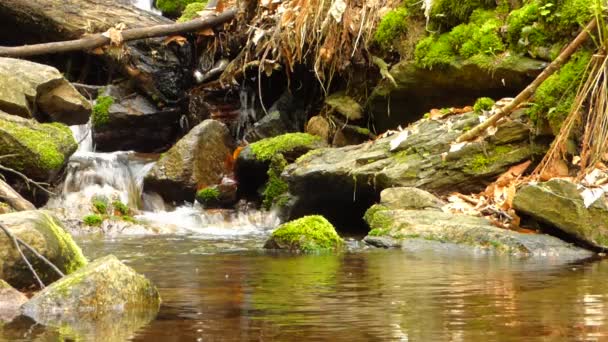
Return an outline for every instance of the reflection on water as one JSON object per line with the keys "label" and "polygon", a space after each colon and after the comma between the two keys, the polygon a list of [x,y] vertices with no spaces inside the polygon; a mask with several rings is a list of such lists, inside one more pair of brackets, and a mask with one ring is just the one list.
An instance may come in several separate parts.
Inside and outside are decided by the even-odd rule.
{"label": "reflection on water", "polygon": [[159,314],[150,324],[130,334],[135,341],[197,341],[260,340],[300,341],[304,339],[333,341],[386,340],[414,341],[603,340],[607,335],[608,261],[568,263],[557,260],[537,259],[525,260],[498,256],[466,255],[455,252],[441,254],[421,251],[377,250],[366,249],[335,255],[293,255],[266,253],[261,250],[264,236],[219,238],[215,239],[178,236],[148,237],[80,241],[84,250],[91,258],[112,253],[153,280],[160,289],[164,301]]}
{"label": "reflection on water", "polygon": [[214,240],[178,237],[172,238],[145,237],[110,241],[90,241],[83,243],[85,251],[92,256],[114,253],[139,271],[145,273],[159,286],[164,302],[159,315],[152,323],[135,334],[134,339],[144,341],[191,340],[299,340],[303,339],[362,340],[390,339],[405,340],[449,340],[568,339],[599,339],[606,334],[606,296],[608,289],[603,283],[608,277],[608,261],[567,264],[558,261],[513,259],[504,257],[459,255],[454,253],[441,255],[425,252],[413,254],[401,251],[366,250],[338,255],[317,255],[301,256],[266,254],[259,251],[264,239],[246,239]]}

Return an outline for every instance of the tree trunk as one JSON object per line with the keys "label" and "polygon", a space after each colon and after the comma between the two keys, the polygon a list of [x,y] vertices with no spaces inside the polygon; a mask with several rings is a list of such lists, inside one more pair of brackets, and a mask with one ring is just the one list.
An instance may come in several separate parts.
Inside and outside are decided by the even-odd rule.
{"label": "tree trunk", "polygon": [[[26,35],[33,43],[77,39],[86,34],[101,33],[120,23],[124,23],[127,29],[140,28],[164,24],[172,24],[173,21],[137,8],[123,0],[37,0],[33,1],[13,0],[1,0],[0,5],[0,26],[4,27],[5,35],[9,33],[5,30],[10,28],[10,34],[17,37],[12,41],[17,42],[20,35]],[[154,99],[169,103],[180,99],[191,82],[192,57],[190,44],[163,44],[163,38],[150,38],[126,43],[122,54],[116,54],[116,49],[105,52],[106,61],[118,65],[123,74],[135,80],[138,87]]]}

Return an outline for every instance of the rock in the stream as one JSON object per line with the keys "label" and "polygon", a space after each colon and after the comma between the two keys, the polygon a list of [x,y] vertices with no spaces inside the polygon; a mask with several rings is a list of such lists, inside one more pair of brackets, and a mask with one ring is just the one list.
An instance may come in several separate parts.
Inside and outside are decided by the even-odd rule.
{"label": "rock in the stream", "polygon": [[174,201],[193,201],[197,188],[219,183],[224,175],[232,171],[226,169],[225,161],[232,155],[234,143],[227,127],[219,121],[211,120],[205,120],[194,128],[168,151],[164,153],[144,180],[144,187],[146,191],[153,191],[159,193],[165,200]]}
{"label": "rock in the stream", "polygon": [[412,187],[396,187],[394,188],[390,188],[384,189],[381,193],[381,200],[380,204],[391,209],[413,210],[436,209],[440,210],[443,205],[443,202],[433,195],[426,191]]}
{"label": "rock in the stream", "polygon": [[2,159],[2,164],[21,172],[30,177],[39,180],[50,180],[65,165],[70,155],[76,151],[77,144],[69,128],[60,123],[41,124],[33,120],[24,119],[16,116],[10,115],[0,111],[0,156],[14,155]]}
{"label": "rock in the stream", "polygon": [[119,317],[123,314],[137,313],[158,312],[161,300],[160,296],[156,288],[149,280],[121,262],[113,254],[98,259],[77,271],[55,282],[38,293],[27,302],[22,308],[24,314],[43,324],[76,323],[80,321],[90,321],[109,316]]}
{"label": "rock in the stream", "polygon": [[332,224],[322,216],[318,215],[312,215],[303,217],[299,219],[282,224],[274,231],[269,239],[265,243],[264,248],[271,249],[281,249],[293,251],[310,252],[325,250],[335,250],[343,245],[343,241],[336,232]]}
{"label": "rock in the stream", "polygon": [[530,126],[518,120],[510,120],[498,126],[496,133],[482,140],[451,146],[459,135],[479,123],[479,116],[474,113],[466,113],[439,120],[421,120],[402,131],[393,135],[358,145],[339,148],[323,148],[303,156],[286,168],[282,175],[289,185],[289,192],[295,198],[290,207],[289,218],[316,213],[331,215],[329,208],[341,207],[349,208],[348,213],[363,212],[378,200],[380,191],[393,187],[413,187],[436,192],[459,191],[465,193],[479,192],[497,176],[503,173],[511,166],[526,160],[543,150],[543,145],[530,143],[531,137]]}
{"label": "rock in the stream", "polygon": [[53,120],[70,125],[83,124],[87,122],[92,109],[89,103],[63,76],[58,70],[53,67],[18,59],[0,57],[0,110],[27,118],[34,118],[44,119],[49,117]]}
{"label": "rock in the stream", "polygon": [[[601,250],[608,250],[608,210],[602,195],[587,207],[581,194],[582,190],[577,189],[577,185],[567,180],[561,179],[554,179],[546,182],[524,185],[517,193],[513,200],[513,205],[516,210],[530,216],[539,221],[550,225],[558,230],[560,237],[567,237],[586,246]],[[550,234],[556,231],[549,231]]]}
{"label": "rock in the stream", "polygon": [[[40,210],[24,211],[0,215],[0,222],[8,227],[9,231],[35,249],[54,264],[65,274],[69,274],[84,266],[87,262],[81,251],[56,217],[51,212]],[[0,238],[0,277],[17,288],[22,288],[37,285],[36,280],[14,246],[13,242],[2,232]],[[22,246],[24,253],[44,283],[48,284],[58,279],[59,275],[46,264]]]}
{"label": "rock in the stream", "polygon": [[25,295],[16,290],[7,283],[4,280],[0,279],[0,322],[5,321],[10,321],[20,313],[19,309],[28,299]]}
{"label": "rock in the stream", "polygon": [[137,93],[134,88],[124,84],[107,86],[102,94],[101,93],[94,108],[92,119],[93,125],[93,138],[98,151],[134,150],[141,152],[151,152],[171,146],[181,132],[180,123],[182,112],[176,108],[164,108],[160,109],[143,95]]}
{"label": "rock in the stream", "polygon": [[230,207],[237,202],[237,184],[235,180],[229,177],[223,177],[220,183],[203,189],[198,190],[195,197],[196,201],[203,205],[206,208]]}

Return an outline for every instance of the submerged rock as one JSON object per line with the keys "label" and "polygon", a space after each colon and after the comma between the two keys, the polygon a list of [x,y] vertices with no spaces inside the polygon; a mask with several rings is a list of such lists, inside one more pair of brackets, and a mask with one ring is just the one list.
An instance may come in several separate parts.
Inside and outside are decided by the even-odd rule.
{"label": "submerged rock", "polygon": [[0,110],[27,118],[45,119],[49,116],[52,120],[70,125],[83,124],[87,122],[92,109],[89,103],[63,76],[56,68],[19,59],[0,57]]}
{"label": "submerged rock", "polygon": [[211,120],[205,120],[194,128],[168,151],[164,153],[145,178],[144,183],[144,190],[159,193],[165,200],[174,201],[190,201],[194,200],[196,189],[219,183],[223,176],[231,172],[225,164],[227,158],[231,158],[234,143],[227,127],[219,121]]}
{"label": "submerged rock", "polygon": [[[0,222],[9,228],[10,232],[35,249],[55,265],[65,274],[69,274],[84,266],[87,262],[81,251],[56,217],[51,212],[40,210],[24,211],[0,215]],[[0,277],[15,287],[22,288],[32,286],[37,286],[36,280],[16,249],[12,241],[2,232],[0,238]],[[44,283],[48,284],[59,279],[59,275],[45,263],[25,248],[20,247]]]}
{"label": "submerged rock", "polygon": [[7,283],[4,280],[0,279],[0,322],[5,321],[10,321],[20,313],[19,309],[28,299],[25,295],[16,290]]}
{"label": "submerged rock", "polygon": [[332,224],[323,217],[318,215],[312,215],[303,217],[299,219],[282,224],[274,231],[269,239],[265,243],[264,248],[271,249],[282,249],[294,251],[311,252],[323,250],[335,250],[343,245],[343,241],[336,232]]}
{"label": "submerged rock", "polygon": [[24,314],[43,324],[74,323],[81,321],[90,321],[113,315],[127,314],[137,312],[143,313],[150,312],[157,313],[161,300],[156,287],[147,279],[119,261],[116,257],[110,255],[98,259],[70,275],[62,278],[39,292],[24,305],[22,309]]}
{"label": "submerged rock", "polygon": [[[516,210],[544,223],[548,224],[555,228],[560,237],[569,238],[585,246],[604,251],[608,249],[608,209],[602,195],[587,207],[579,189],[576,184],[564,179],[554,179],[546,182],[526,185],[517,191],[512,203]],[[556,233],[553,229],[548,233]]]}
{"label": "submerged rock", "polygon": [[176,139],[181,131],[180,125],[181,111],[176,108],[159,108],[144,96],[139,94],[133,89],[125,85],[109,85],[98,98],[93,114],[93,136],[97,151],[135,150],[141,152],[151,152],[168,148]]}
{"label": "submerged rock", "polygon": [[32,178],[40,180],[48,180],[55,176],[60,169],[65,165],[70,155],[76,151],[77,144],[68,126],[59,123],[41,124],[33,120],[29,120],[7,114],[0,110],[0,156],[14,155],[2,159],[2,164],[21,172]]}

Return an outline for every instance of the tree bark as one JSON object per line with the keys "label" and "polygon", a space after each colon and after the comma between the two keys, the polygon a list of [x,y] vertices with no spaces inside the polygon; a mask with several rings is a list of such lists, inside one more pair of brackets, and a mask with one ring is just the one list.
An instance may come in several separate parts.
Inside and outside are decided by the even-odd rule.
{"label": "tree bark", "polygon": [[30,210],[34,210],[36,209],[34,205],[25,199],[20,195],[11,187],[7,183],[0,179],[0,198],[5,201],[14,209],[18,211]]}
{"label": "tree bark", "polygon": [[[174,24],[174,22],[161,16],[139,9],[128,3],[122,3],[118,0],[3,0],[0,3],[0,26],[11,29],[11,34],[18,37],[24,35],[35,38],[27,43],[81,39],[84,35],[104,32],[120,23],[124,23],[127,29],[140,29],[160,25]],[[125,50],[118,54],[116,50],[107,50],[104,55],[109,62],[118,65],[123,74],[134,80],[137,85],[153,99],[168,103],[178,100],[183,97],[185,89],[189,87],[191,81],[192,57],[190,44],[163,44],[163,38],[147,38],[147,39],[124,43]]]}
{"label": "tree bark", "polygon": [[560,54],[551,64],[544,69],[542,73],[538,75],[536,79],[517,95],[514,100],[482,123],[458,137],[456,141],[461,142],[471,140],[483,133],[487,128],[493,125],[500,119],[510,114],[517,106],[526,101],[533,95],[538,87],[551,75],[558,70],[583,43],[588,39],[590,32],[595,29],[597,23],[594,18],[587,25],[577,36]]}

